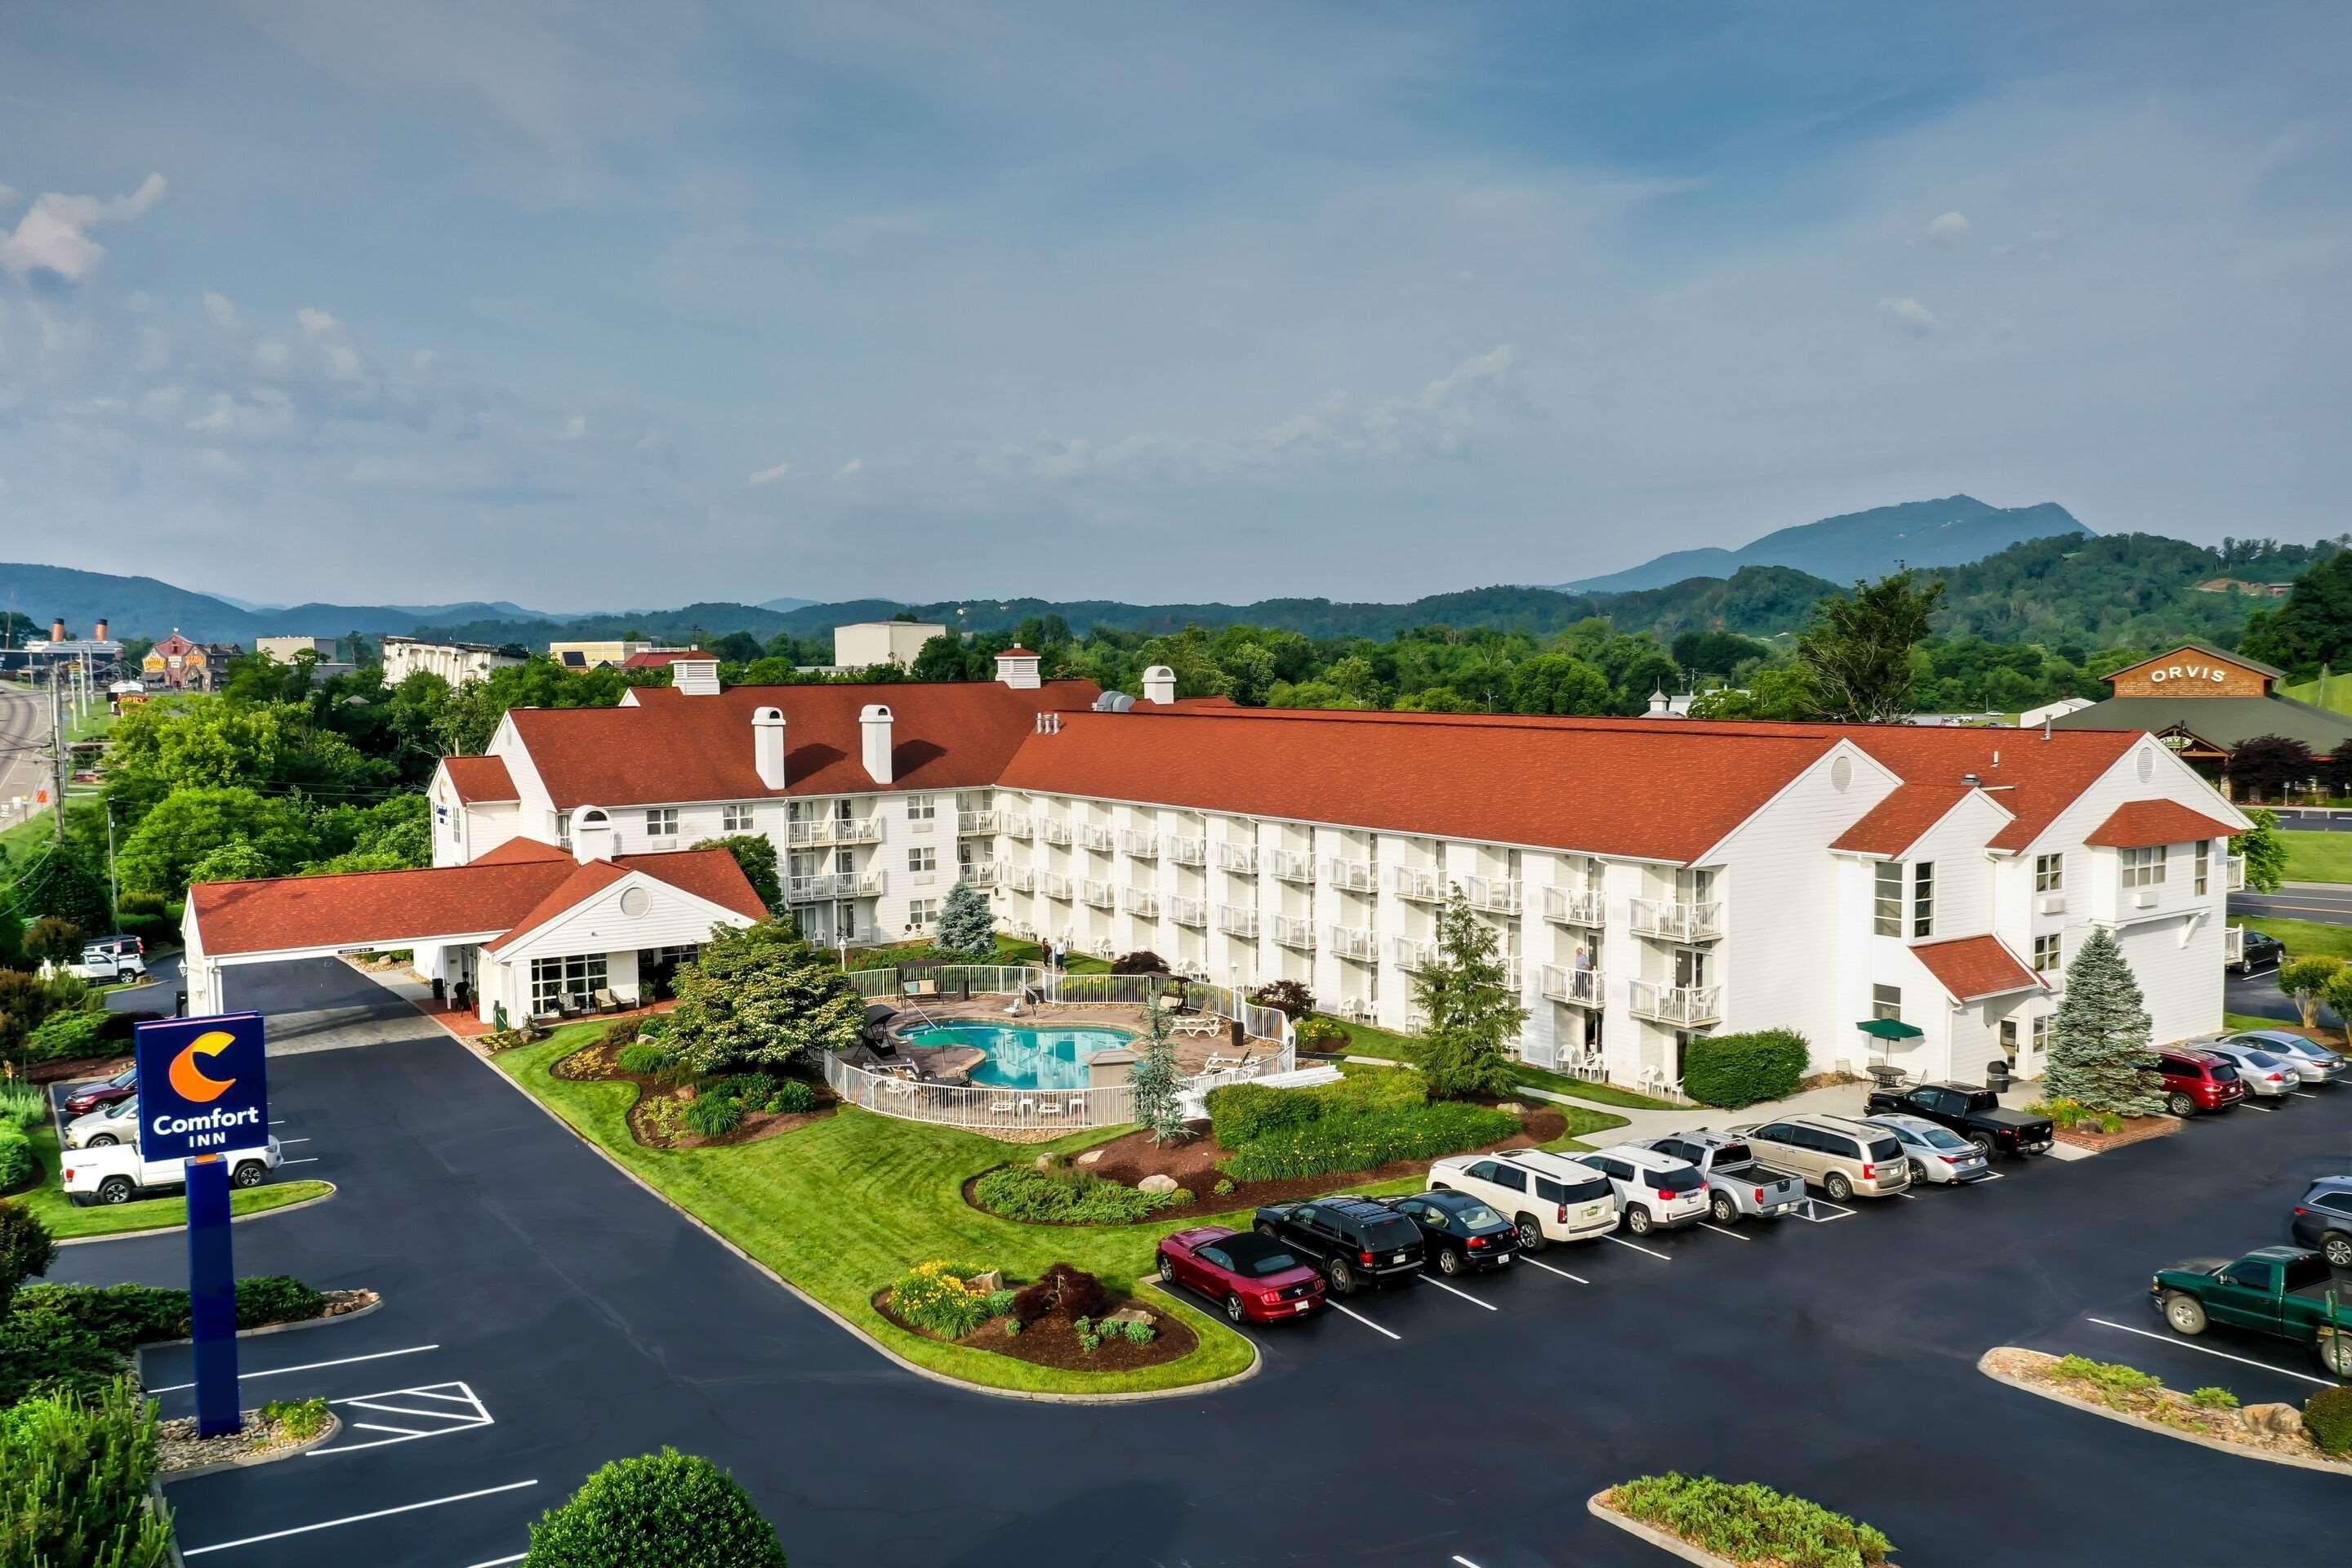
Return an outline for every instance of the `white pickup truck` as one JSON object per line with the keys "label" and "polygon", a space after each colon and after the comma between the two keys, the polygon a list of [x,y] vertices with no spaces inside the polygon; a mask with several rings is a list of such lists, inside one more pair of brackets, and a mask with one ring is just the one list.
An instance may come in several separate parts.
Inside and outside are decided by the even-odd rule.
{"label": "white pickup truck", "polygon": [[127,984],[146,978],[147,969],[142,953],[124,946],[92,944],[85,948],[78,961],[64,966],[67,972],[92,984]]}
{"label": "white pickup truck", "polygon": [[[184,1162],[178,1160],[153,1162],[142,1160],[134,1143],[68,1151],[63,1155],[63,1187],[70,1202],[79,1205],[120,1204],[155,1194],[157,1190],[184,1186]],[[233,1187],[247,1188],[260,1184],[283,1163],[279,1141],[272,1135],[263,1147],[222,1152]]]}

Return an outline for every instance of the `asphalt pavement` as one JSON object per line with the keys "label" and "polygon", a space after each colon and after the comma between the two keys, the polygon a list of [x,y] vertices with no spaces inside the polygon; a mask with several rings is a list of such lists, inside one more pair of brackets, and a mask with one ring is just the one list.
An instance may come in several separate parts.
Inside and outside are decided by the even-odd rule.
{"label": "asphalt pavement", "polygon": [[[13,826],[34,814],[31,804],[36,792],[54,783],[45,754],[50,727],[47,697],[8,680],[0,680],[0,827]],[[20,796],[26,804],[21,811],[13,804]]]}
{"label": "asphalt pavement", "polygon": [[[2221,1330],[2196,1346],[2171,1339],[2146,1302],[2154,1267],[2283,1240],[2286,1211],[2311,1174],[2352,1170],[2352,1086],[2189,1123],[2179,1135],[2095,1159],[2002,1163],[2000,1182],[1835,1207],[1777,1225],[1549,1248],[1503,1277],[1373,1293],[1312,1321],[1250,1331],[1265,1356],[1261,1375],[1223,1392],[1105,1407],[1034,1404],[948,1387],[899,1370],[637,1188],[470,1054],[416,1017],[362,1024],[363,1048],[300,1050],[271,1062],[275,1131],[341,1190],[332,1202],[236,1226],[238,1269],[382,1290],[386,1304],[364,1318],[242,1342],[247,1399],[327,1396],[347,1426],[316,1454],[171,1486],[184,1552],[198,1568],[322,1563],[467,1568],[517,1561],[530,1521],[605,1459],[673,1444],[730,1468],[775,1521],[796,1564],[983,1566],[1034,1559],[1123,1564],[1367,1563],[1480,1568],[1653,1568],[1655,1552],[1585,1514],[1584,1498],[1620,1479],[1670,1468],[1764,1481],[1863,1517],[1888,1531],[1906,1564],[2235,1563],[2254,1526],[2270,1568],[2340,1563],[2345,1480],[2236,1458],[2125,1426],[1993,1384],[1973,1369],[1983,1350],[2005,1342],[2132,1362],[2186,1389],[2218,1383],[2250,1403],[2307,1395],[2316,1370],[2300,1349]],[[53,1279],[184,1280],[184,1241],[170,1236],[65,1248]],[[267,997],[313,1016],[351,1004],[337,964],[298,964],[240,976],[230,1004]],[[175,1415],[187,1396],[184,1352],[151,1353],[146,1375]]]}

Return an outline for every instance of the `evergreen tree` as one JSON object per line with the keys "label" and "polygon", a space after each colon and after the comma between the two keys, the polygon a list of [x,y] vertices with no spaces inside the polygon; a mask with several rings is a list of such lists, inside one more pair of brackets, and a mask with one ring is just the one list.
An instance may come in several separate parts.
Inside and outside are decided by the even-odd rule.
{"label": "evergreen tree", "polygon": [[935,952],[974,963],[992,958],[996,952],[995,916],[987,900],[971,884],[960,881],[949,889],[941,907],[932,944]]}
{"label": "evergreen tree", "polygon": [[1512,1085],[1513,1068],[1507,1046],[1528,1016],[1508,987],[1495,933],[1475,915],[1458,888],[1452,889],[1437,918],[1435,958],[1414,977],[1413,998],[1428,1025],[1419,1063],[1434,1093],[1448,1098],[1506,1093]]}
{"label": "evergreen tree", "polygon": [[1811,623],[1797,636],[1797,654],[1819,703],[1819,717],[1853,722],[1898,721],[1909,708],[1913,677],[1911,651],[1927,634],[1929,618],[1945,592],[1941,579],[1918,587],[1911,572],[1904,569],[1872,584],[1857,584],[1852,594],[1823,599],[1815,607]]}
{"label": "evergreen tree", "polygon": [[2143,1064],[2150,1059],[2150,1022],[2138,984],[2111,934],[2096,926],[2067,968],[2065,990],[2059,1007],[2044,1079],[2047,1094],[2072,1100],[2093,1110],[2125,1115],[2144,1115],[2161,1110],[2163,1102]]}
{"label": "evergreen tree", "polygon": [[2255,826],[2233,839],[2233,851],[2245,858],[2247,890],[2265,893],[2277,891],[2284,884],[2288,850],[2278,832],[2276,813],[2267,808],[2257,807],[2244,812]]}
{"label": "evergreen tree", "polygon": [[1148,1038],[1130,1076],[1136,1120],[1151,1134],[1155,1142],[1164,1144],[1180,1140],[1188,1134],[1181,1109],[1181,1078],[1170,1033],[1171,1026],[1167,1009],[1152,1005],[1147,1007]]}

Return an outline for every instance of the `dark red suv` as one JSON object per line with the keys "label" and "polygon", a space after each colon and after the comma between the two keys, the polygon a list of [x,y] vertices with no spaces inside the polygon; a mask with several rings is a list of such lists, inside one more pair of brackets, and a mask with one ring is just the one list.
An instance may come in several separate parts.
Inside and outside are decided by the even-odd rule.
{"label": "dark red suv", "polygon": [[2214,1111],[2232,1107],[2246,1097],[2247,1089],[2232,1062],[2216,1053],[2195,1050],[2169,1050],[2159,1053],[2152,1068],[2160,1076],[2168,1110],[2176,1116],[2186,1117],[2199,1111]]}

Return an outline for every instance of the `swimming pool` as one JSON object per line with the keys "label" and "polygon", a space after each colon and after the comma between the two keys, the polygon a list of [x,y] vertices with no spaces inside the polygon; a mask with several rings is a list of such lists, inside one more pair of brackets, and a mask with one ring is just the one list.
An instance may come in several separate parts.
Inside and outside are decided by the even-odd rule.
{"label": "swimming pool", "polygon": [[927,1047],[963,1046],[985,1051],[986,1058],[971,1071],[970,1079],[975,1085],[1048,1090],[1075,1089],[1089,1087],[1088,1058],[1100,1050],[1131,1046],[1134,1037],[1124,1031],[1107,1027],[954,1025],[922,1030],[908,1037],[910,1044]]}

